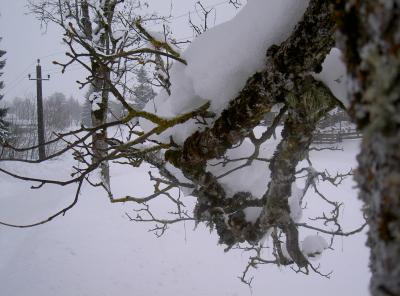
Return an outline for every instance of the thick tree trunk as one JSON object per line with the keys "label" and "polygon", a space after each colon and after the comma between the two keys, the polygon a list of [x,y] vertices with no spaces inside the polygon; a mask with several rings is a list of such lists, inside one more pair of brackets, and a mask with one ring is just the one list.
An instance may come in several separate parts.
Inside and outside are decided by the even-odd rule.
{"label": "thick tree trunk", "polygon": [[379,1],[374,0],[354,1],[337,1],[336,9],[341,33],[339,40],[341,46],[345,53],[346,62],[350,71],[353,96],[351,103],[351,110],[352,116],[364,133],[361,153],[358,157],[359,165],[358,173],[356,178],[360,188],[360,198],[364,201],[369,223],[368,245],[371,249],[370,265],[372,273],[371,286],[371,293],[375,296],[400,296],[400,7],[400,1],[393,0]]}

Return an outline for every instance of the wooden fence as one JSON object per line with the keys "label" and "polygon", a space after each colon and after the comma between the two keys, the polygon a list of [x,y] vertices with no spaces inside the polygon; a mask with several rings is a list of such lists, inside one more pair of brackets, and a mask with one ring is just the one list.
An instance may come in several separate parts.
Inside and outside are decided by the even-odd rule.
{"label": "wooden fence", "polygon": [[349,131],[339,131],[319,132],[314,134],[313,143],[316,144],[330,144],[339,143],[347,139],[357,139],[362,137],[362,136],[361,132],[354,129],[353,129]]}

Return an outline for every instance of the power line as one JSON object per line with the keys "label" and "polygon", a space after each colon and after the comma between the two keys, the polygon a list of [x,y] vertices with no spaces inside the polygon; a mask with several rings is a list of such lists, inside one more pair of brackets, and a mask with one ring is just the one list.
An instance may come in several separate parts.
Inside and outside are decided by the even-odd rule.
{"label": "power line", "polygon": [[[198,11],[195,9],[190,11],[189,11],[183,14],[175,16],[170,17],[172,18],[167,18],[168,21],[173,21],[182,18]],[[224,4],[230,3],[230,0],[226,0],[224,1],[218,2],[214,4],[210,4],[203,7],[206,9],[211,8],[214,8],[220,6]],[[149,28],[153,28],[159,25],[160,24],[151,24],[147,27]]]}
{"label": "power line", "polygon": [[[205,9],[217,7],[230,2],[229,0],[227,0],[213,4],[210,4],[204,7]],[[173,17],[170,19],[171,21],[182,18],[189,15],[189,14],[197,12],[196,10],[193,10],[186,13]]]}
{"label": "power line", "polygon": [[[48,69],[49,70],[43,71],[47,74],[64,74],[60,72],[63,70],[61,66],[58,67],[56,67]],[[79,69],[83,69],[82,66],[78,65],[75,66],[67,67],[65,71],[65,73],[66,73],[70,71],[74,71]]]}
{"label": "power line", "polygon": [[[224,1],[218,2],[214,4],[211,4],[204,6],[205,9],[218,7],[219,6],[230,3],[230,0],[226,0]],[[182,18],[191,14],[197,12],[197,10],[193,10],[186,13],[180,15],[174,16],[167,20],[171,21]],[[196,38],[192,35],[191,36],[183,37],[174,40],[179,41],[185,40],[192,39]],[[152,28],[158,25],[159,24],[153,24],[148,27]]]}
{"label": "power line", "polygon": [[29,64],[21,73],[17,75],[17,78],[13,80],[9,86],[6,83],[5,88],[5,90],[4,95],[5,95],[10,91],[16,87],[22,80],[27,73],[29,69],[34,63],[35,62],[33,62]]}
{"label": "power line", "polygon": [[[33,61],[21,72],[16,76],[18,78],[13,79],[10,84],[6,84],[5,86],[5,90],[4,95],[6,95],[16,88],[23,80],[28,73],[30,68],[35,62]],[[46,55],[40,56],[39,59],[42,59],[58,55],[62,53],[65,53],[65,51],[59,51]]]}
{"label": "power line", "polygon": [[38,57],[39,59],[43,59],[49,57],[55,56],[61,54],[65,54],[65,51],[59,51],[57,52],[43,56]]}

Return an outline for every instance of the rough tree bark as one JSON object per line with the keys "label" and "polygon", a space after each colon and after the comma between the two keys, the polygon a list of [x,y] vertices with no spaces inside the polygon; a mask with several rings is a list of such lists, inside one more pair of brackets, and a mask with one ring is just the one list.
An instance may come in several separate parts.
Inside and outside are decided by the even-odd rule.
{"label": "rough tree bark", "polygon": [[[303,17],[289,38],[280,45],[274,45],[267,50],[266,70],[256,74],[248,80],[247,85],[215,122],[213,126],[201,132],[196,132],[185,141],[182,149],[172,149],[166,152],[165,158],[181,170],[196,186],[196,190],[192,194],[198,197],[195,213],[196,220],[214,223],[220,238],[220,242],[231,246],[239,242],[247,241],[251,243],[257,243],[269,229],[278,227],[285,233],[288,251],[292,259],[298,266],[307,268],[308,262],[299,248],[298,231],[290,215],[288,200],[291,194],[291,186],[295,178],[295,166],[302,160],[312,140],[312,134],[319,120],[335,106],[339,104],[330,92],[323,84],[316,81],[310,76],[310,72],[319,72],[326,56],[334,45],[335,26],[329,1],[312,0]],[[277,148],[270,165],[272,179],[262,199],[253,199],[250,193],[239,192],[232,196],[228,196],[214,175],[206,171],[207,161],[224,155],[226,151],[243,140],[276,103],[284,103],[288,111],[282,135],[283,139]],[[264,208],[256,224],[247,223],[241,210],[250,206],[258,206]],[[284,261],[285,257],[278,260]]]}
{"label": "rough tree bark", "polygon": [[345,53],[345,57],[351,77],[352,92],[351,109],[352,116],[364,133],[361,151],[358,157],[359,167],[356,178],[360,189],[360,198],[364,201],[369,223],[368,244],[371,250],[370,267],[372,271],[371,292],[373,296],[400,296],[400,0],[374,0],[358,1],[351,1],[336,1],[336,8],[338,23],[340,27],[340,45]]}

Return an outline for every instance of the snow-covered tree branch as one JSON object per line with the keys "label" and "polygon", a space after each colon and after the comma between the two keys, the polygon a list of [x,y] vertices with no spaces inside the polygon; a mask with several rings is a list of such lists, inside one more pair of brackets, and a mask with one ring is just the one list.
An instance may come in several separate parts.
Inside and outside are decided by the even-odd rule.
{"label": "snow-covered tree branch", "polygon": [[[370,241],[375,256],[391,257],[378,247],[382,236],[395,254],[397,250],[397,210],[392,209],[398,190],[398,165],[398,68],[398,33],[393,27],[399,7],[391,1],[395,14],[389,14],[381,4],[369,16],[356,2],[312,0],[287,0],[277,1],[249,0],[233,19],[210,29],[206,20],[199,28],[192,23],[198,36],[183,52],[177,48],[163,17],[141,14],[141,1],[111,1],[67,1],[40,0],[31,2],[31,10],[42,22],[59,24],[65,31],[64,42],[67,48],[67,60],[54,62],[64,71],[72,64],[79,64],[88,72],[87,79],[78,83],[88,89],[87,104],[91,105],[91,124],[57,136],[66,143],[66,147],[45,159],[52,159],[64,153],[72,153],[77,163],[71,178],[63,181],[25,176],[0,168],[2,173],[43,186],[47,184],[78,184],[74,202],[44,221],[28,225],[0,224],[17,227],[28,227],[45,223],[75,207],[83,181],[104,188],[111,203],[131,203],[137,206],[133,214],[127,214],[131,221],[153,223],[155,234],[163,235],[170,224],[185,221],[204,223],[219,234],[219,243],[226,245],[226,250],[238,248],[252,254],[241,279],[249,284],[248,271],[261,263],[289,266],[295,271],[307,274],[311,271],[327,277],[312,261],[333,245],[335,236],[348,236],[361,232],[366,224],[345,230],[341,223],[343,204],[319,189],[319,183],[324,182],[335,188],[354,172],[333,172],[315,169],[309,152],[326,149],[311,146],[319,123],[336,108],[349,111],[366,134],[358,175],[362,197],[366,202],[370,228]],[[146,196],[114,196],[109,173],[109,162],[137,168],[146,163],[155,168],[149,172],[149,178],[154,184],[154,192]],[[313,203],[305,201],[312,195],[329,209],[305,221],[302,212]],[[388,285],[373,281],[373,295],[398,295],[398,282]],[[110,98],[116,99],[124,110],[117,120],[107,121],[107,111]],[[377,274],[398,271],[398,262],[390,269],[373,256]],[[378,18],[389,15],[391,22],[378,23],[384,28],[380,31],[366,20],[371,16]],[[171,208],[161,214],[153,210],[151,204],[159,200],[167,202]],[[185,197],[195,197],[194,211],[188,210]],[[347,92],[347,71],[350,71],[353,99]],[[149,30],[153,21],[161,22],[161,33]],[[267,239],[273,252],[264,258],[263,250]],[[339,44],[344,53],[345,65],[335,43],[340,30]],[[128,83],[130,77],[139,77],[140,87]],[[388,169],[383,180],[378,171],[379,165]],[[154,78],[148,78],[145,71],[154,71]],[[383,105],[375,104],[375,97],[382,98]],[[269,124],[263,126],[266,116],[273,118]],[[121,132],[110,136],[109,131],[116,128]],[[207,16],[209,12],[200,2],[199,6]],[[229,1],[238,8],[240,1]],[[369,167],[369,162],[375,165],[373,172]],[[156,95],[151,85],[158,86]]]}

